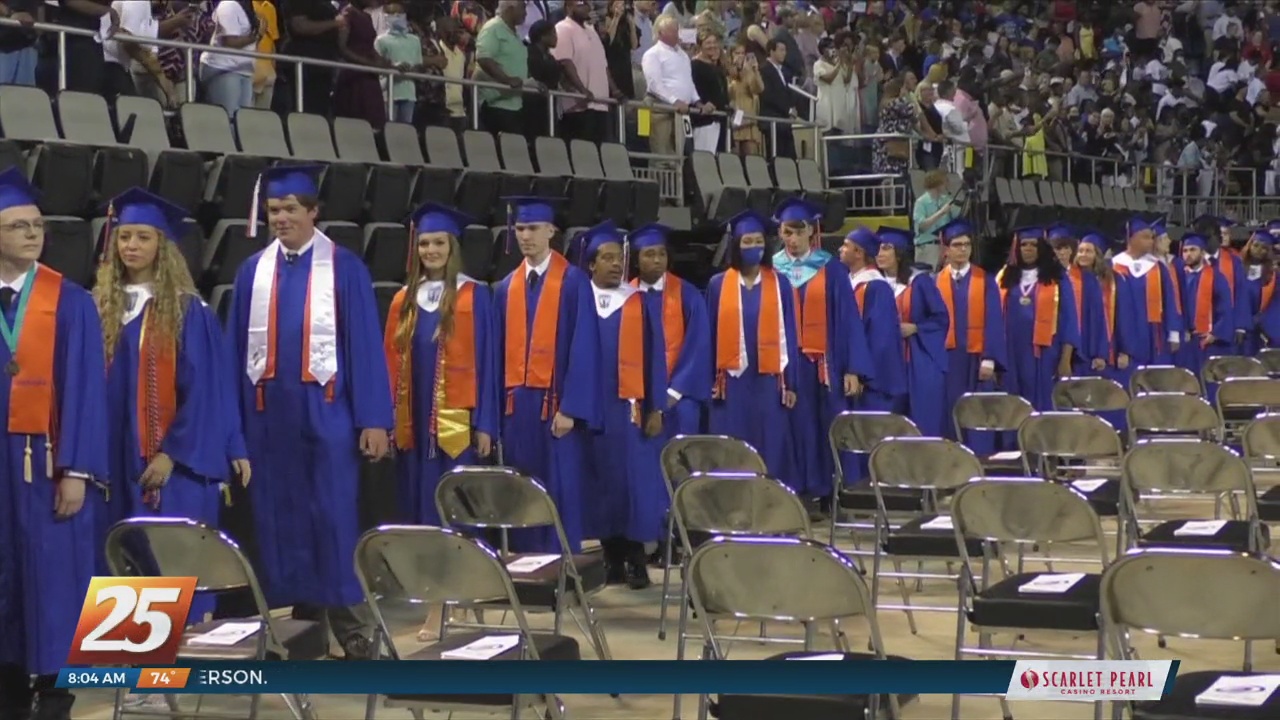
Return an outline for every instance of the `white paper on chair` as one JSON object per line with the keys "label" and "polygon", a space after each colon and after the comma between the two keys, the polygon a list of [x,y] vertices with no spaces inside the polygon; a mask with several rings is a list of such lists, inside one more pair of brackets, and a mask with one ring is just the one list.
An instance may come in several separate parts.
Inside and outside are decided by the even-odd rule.
{"label": "white paper on chair", "polygon": [[1195,701],[1196,705],[1208,705],[1246,707],[1261,707],[1280,686],[1280,675],[1271,675],[1236,676],[1220,677],[1202,693],[1196,696]]}
{"label": "white paper on chair", "polygon": [[499,635],[482,638],[459,648],[440,653],[441,659],[452,660],[488,660],[507,652],[516,647],[520,641],[520,635]]}
{"label": "white paper on chair", "polygon": [[1022,593],[1051,594],[1059,594],[1067,592],[1085,577],[1084,573],[1051,573],[1039,575],[1030,581],[1019,586],[1018,591]]}
{"label": "white paper on chair", "polygon": [[560,559],[563,556],[556,554],[537,554],[522,557],[507,564],[508,571],[513,574],[526,574],[534,572]]}
{"label": "white paper on chair", "polygon": [[924,523],[920,526],[922,530],[954,530],[953,520],[951,516],[939,516]]}
{"label": "white paper on chair", "polygon": [[1095,491],[1107,483],[1107,479],[1103,478],[1101,479],[1082,479],[1071,482],[1071,487],[1082,493],[1088,494]]}
{"label": "white paper on chair", "polygon": [[1021,451],[1015,451],[1006,451],[998,452],[988,457],[988,461],[1001,462],[1009,462],[1019,460],[1021,459],[1022,455]]}
{"label": "white paper on chair", "polygon": [[825,653],[823,654],[809,655],[785,658],[788,660],[805,661],[834,661],[845,660],[845,655],[838,653]]}
{"label": "white paper on chair", "polygon": [[223,646],[227,647],[235,645],[260,631],[262,623],[256,622],[231,622],[223,624],[212,630],[190,638],[187,642],[194,645]]}
{"label": "white paper on chair", "polygon": [[1173,532],[1173,536],[1213,537],[1226,526],[1227,520],[1212,520],[1210,521],[1187,521],[1179,528]]}

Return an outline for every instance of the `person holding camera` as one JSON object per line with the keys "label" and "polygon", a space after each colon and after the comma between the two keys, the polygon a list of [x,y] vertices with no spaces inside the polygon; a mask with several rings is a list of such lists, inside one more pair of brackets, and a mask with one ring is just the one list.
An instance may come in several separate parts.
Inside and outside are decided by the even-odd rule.
{"label": "person holding camera", "polygon": [[960,196],[945,194],[947,183],[947,174],[941,170],[932,170],[924,178],[925,192],[916,199],[913,210],[912,217],[916,235],[914,241],[914,259],[917,264],[927,265],[931,268],[936,268],[941,256],[937,233],[939,229],[961,215],[963,203],[958,201]]}

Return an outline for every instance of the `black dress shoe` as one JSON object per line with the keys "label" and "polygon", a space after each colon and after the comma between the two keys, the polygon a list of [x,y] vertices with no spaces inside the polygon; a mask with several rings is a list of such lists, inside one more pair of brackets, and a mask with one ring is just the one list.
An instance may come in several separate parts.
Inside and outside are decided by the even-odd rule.
{"label": "black dress shoe", "polygon": [[374,659],[372,656],[372,644],[369,638],[362,635],[353,635],[342,642],[342,646],[344,654],[343,659],[348,661],[369,660]]}
{"label": "black dress shoe", "polygon": [[626,566],[626,581],[629,588],[633,590],[641,590],[649,587],[651,584],[646,563],[642,560],[628,562]]}
{"label": "black dress shoe", "polygon": [[64,690],[41,691],[36,695],[34,711],[30,716],[34,720],[71,720],[71,708],[75,700],[75,696]]}
{"label": "black dress shoe", "polygon": [[628,570],[625,563],[620,561],[608,562],[606,568],[606,585],[620,585],[628,582]]}

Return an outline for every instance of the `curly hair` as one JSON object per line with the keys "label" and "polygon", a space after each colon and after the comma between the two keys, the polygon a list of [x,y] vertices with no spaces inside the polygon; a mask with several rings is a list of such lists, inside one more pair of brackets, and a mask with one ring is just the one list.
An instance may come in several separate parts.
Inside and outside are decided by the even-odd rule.
{"label": "curly hair", "polygon": [[[177,247],[163,233],[159,233],[157,253],[154,261],[153,298],[146,319],[146,330],[162,341],[177,343],[181,335],[185,306],[184,295],[199,296],[185,259]],[[121,334],[126,297],[127,273],[116,246],[118,234],[118,228],[106,242],[110,243],[99,266],[93,296],[101,319],[106,359],[110,364]]]}

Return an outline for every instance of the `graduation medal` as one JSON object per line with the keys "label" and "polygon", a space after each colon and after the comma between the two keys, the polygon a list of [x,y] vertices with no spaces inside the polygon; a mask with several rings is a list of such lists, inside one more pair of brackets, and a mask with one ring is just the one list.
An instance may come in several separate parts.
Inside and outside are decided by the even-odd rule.
{"label": "graduation medal", "polygon": [[1019,303],[1023,306],[1029,306],[1033,303],[1029,293],[1036,288],[1034,284],[1028,288],[1020,287],[1019,290],[1021,296],[1019,299]]}

